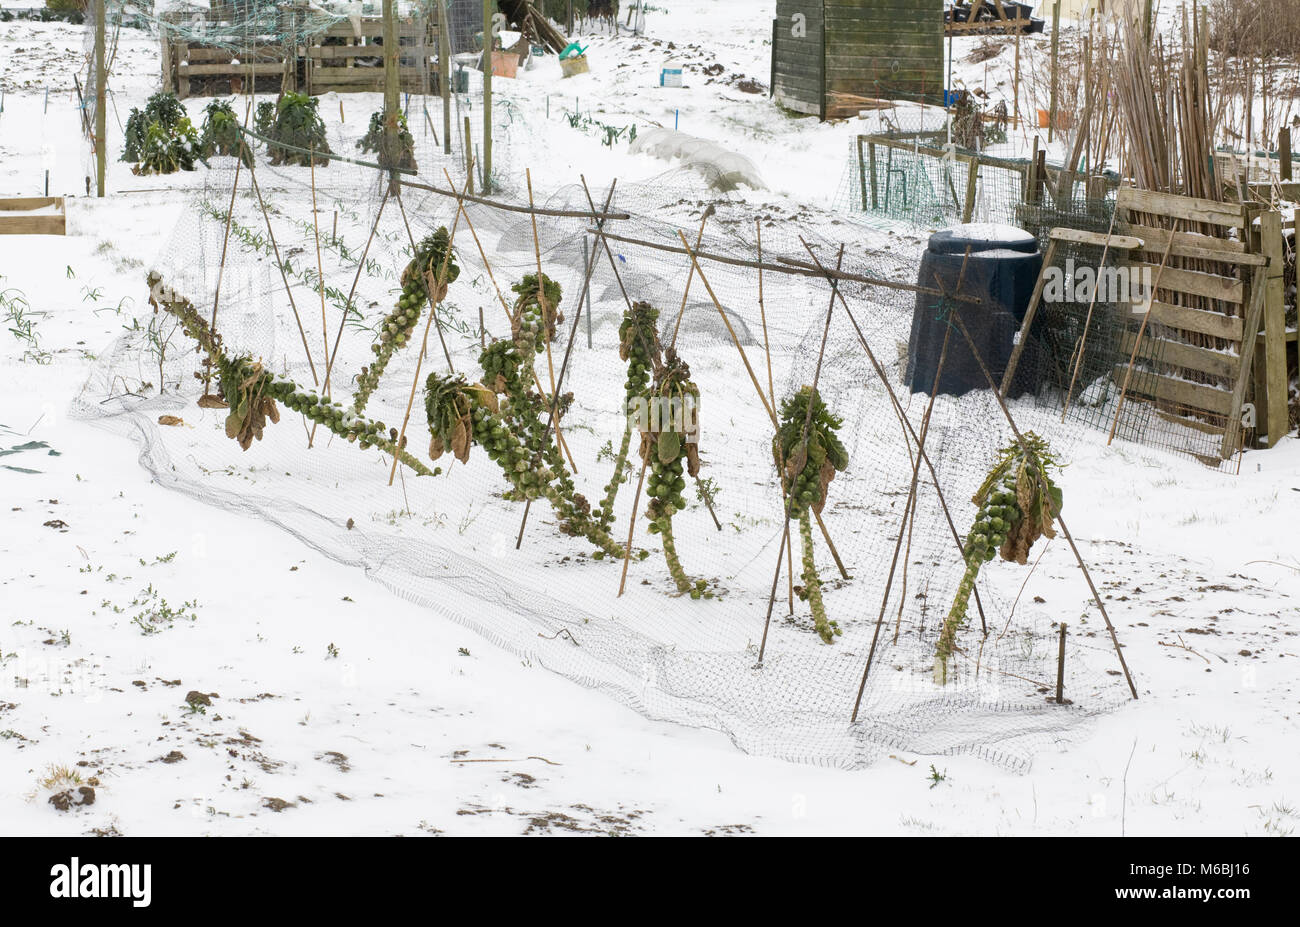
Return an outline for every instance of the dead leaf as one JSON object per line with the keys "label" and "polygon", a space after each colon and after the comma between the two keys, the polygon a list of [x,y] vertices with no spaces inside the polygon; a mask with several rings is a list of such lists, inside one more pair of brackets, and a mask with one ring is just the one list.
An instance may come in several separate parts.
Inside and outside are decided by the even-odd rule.
{"label": "dead leaf", "polygon": [[169,415],[160,415],[158,419],[158,424],[168,426],[180,426],[184,425],[183,419],[177,416]]}

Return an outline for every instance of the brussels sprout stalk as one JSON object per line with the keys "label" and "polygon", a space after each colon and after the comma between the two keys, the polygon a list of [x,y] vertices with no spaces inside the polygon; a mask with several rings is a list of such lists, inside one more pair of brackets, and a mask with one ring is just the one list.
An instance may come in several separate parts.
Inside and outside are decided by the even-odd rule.
{"label": "brussels sprout stalk", "polygon": [[950,658],[956,650],[957,633],[966,621],[968,605],[982,565],[998,555],[1004,560],[1027,564],[1029,549],[1040,536],[1055,537],[1053,522],[1063,506],[1063,495],[1052,477],[1061,469],[1045,440],[1029,431],[1022,442],[1016,440],[999,452],[998,458],[971,501],[979,507],[964,549],[965,570],[937,643],[934,664],[934,681],[941,686],[948,682]]}
{"label": "brussels sprout stalk", "polygon": [[832,414],[813,387],[806,386],[782,402],[780,424],[773,442],[773,457],[787,490],[786,503],[788,516],[798,519],[802,549],[802,588],[799,595],[808,601],[812,612],[815,630],[824,642],[831,643],[842,633],[837,623],[827,617],[822,594],[822,583],[816,568],[811,526],[811,512],[820,513],[825,504],[829,484],[837,473],[847,469],[849,462],[847,450],[836,435],[843,421]]}
{"label": "brussels sprout stalk", "polygon": [[266,420],[277,423],[280,418],[274,402],[279,402],[348,441],[357,443],[363,448],[375,447],[395,456],[418,475],[435,475],[430,469],[397,444],[397,433],[380,422],[366,419],[317,394],[301,389],[292,380],[275,375],[248,357],[229,357],[223,348],[220,337],[199,314],[191,302],[164,284],[158,272],[150,272],[147,278],[152,306],[177,318],[186,334],[197,342],[218,374],[220,391],[230,410],[226,424],[227,433],[247,450],[253,439],[260,440]]}

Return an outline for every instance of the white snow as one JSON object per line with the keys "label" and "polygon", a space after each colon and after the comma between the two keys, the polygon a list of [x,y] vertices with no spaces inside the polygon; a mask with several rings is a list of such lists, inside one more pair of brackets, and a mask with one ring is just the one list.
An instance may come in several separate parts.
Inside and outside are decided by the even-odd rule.
{"label": "white snow", "polygon": [[[1085,725],[1070,742],[1041,752],[1024,776],[977,759],[900,753],[853,772],[743,755],[719,734],[651,721],[592,690],[568,682],[404,600],[270,525],[159,487],[136,462],[136,446],[67,415],[96,355],[135,320],[149,321],[143,280],[205,172],[144,179],[110,159],[108,199],[85,197],[92,165],[70,79],[83,44],[79,28],[14,21],[0,37],[4,110],[0,117],[0,196],[42,194],[42,148],[51,148],[50,195],[67,195],[68,237],[8,236],[0,240],[0,292],[28,299],[47,364],[25,356],[27,344],[0,331],[0,834],[330,834],[706,833],[1069,834],[1280,834],[1295,830],[1300,779],[1300,609],[1294,515],[1300,502],[1300,442],[1288,436],[1274,449],[1245,455],[1239,476],[1093,434],[1078,444],[1063,479],[1072,528],[1112,614],[1142,697]],[[772,0],[657,0],[644,37],[588,35],[592,73],[563,81],[553,59],[496,89],[531,116],[555,106],[536,137],[533,183],[549,191],[577,178],[643,180],[663,172],[663,162],[575,133],[558,115],[565,105],[617,124],[672,127],[713,140],[760,165],[771,190],[746,194],[752,204],[829,204],[858,124],[788,118],[733,77],[767,83]],[[1041,595],[1073,628],[1096,634],[1101,623],[1063,542],[1052,542],[1025,596]],[[110,152],[120,152],[119,119],[157,87],[157,42],[125,33],[110,117]],[[60,764],[98,782],[96,804],[60,813],[39,781]],[[159,609],[161,598],[182,614],[162,633],[142,635],[131,619]],[[343,95],[347,125],[364,125],[378,97]],[[669,53],[688,66],[682,91],[655,86]],[[1007,52],[989,70],[990,93],[1009,88]],[[983,66],[956,69],[970,86],[983,79]],[[185,702],[191,691],[210,697],[201,713]],[[321,101],[326,119],[337,119],[339,97]],[[1016,129],[1008,148],[1024,150],[1029,131]],[[1001,591],[1013,598],[1024,574],[1012,575]],[[446,608],[472,610],[475,602],[450,596]],[[956,40],[959,61],[981,39]],[[200,410],[188,406],[183,428],[196,428]],[[205,98],[186,101],[196,124]],[[724,66],[721,79],[702,73],[714,61]],[[1104,630],[1092,643],[1107,658]]]}

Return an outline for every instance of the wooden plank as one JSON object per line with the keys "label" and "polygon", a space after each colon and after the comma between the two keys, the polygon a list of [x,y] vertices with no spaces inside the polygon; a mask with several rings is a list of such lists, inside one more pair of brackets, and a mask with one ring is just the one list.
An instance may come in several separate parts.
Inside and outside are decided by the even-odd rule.
{"label": "wooden plank", "polygon": [[[1239,365],[1239,355],[1235,353],[1220,352],[1166,339],[1155,338],[1148,334],[1138,347],[1138,356],[1153,361],[1230,379],[1235,376]],[[1124,355],[1131,356],[1136,338],[1136,332],[1124,332],[1120,340],[1121,350]]]}
{"label": "wooden plank", "polygon": [[1224,427],[1214,425],[1199,419],[1181,416],[1159,408],[1154,408],[1155,414],[1163,420],[1180,426],[1190,428],[1222,439],[1226,433]]}
{"label": "wooden plank", "polygon": [[[0,198],[0,211],[8,214],[0,216],[0,234],[66,235],[66,213],[63,197]],[[57,213],[40,215],[24,215],[25,212],[33,212],[51,207],[56,207]]]}
{"label": "wooden plank", "polygon": [[1149,272],[1153,281],[1159,272],[1159,289],[1205,297],[1235,303],[1244,302],[1244,287],[1242,281],[1214,274],[1173,268],[1165,266],[1162,273],[1158,265],[1142,262],[1135,262],[1129,266],[1132,270]]}
{"label": "wooden plank", "polygon": [[[1153,374],[1148,371],[1135,371],[1135,376],[1129,381],[1129,393],[1139,398],[1144,396],[1177,404],[1187,410],[1197,410],[1213,414],[1227,416],[1232,404],[1232,394],[1228,391],[1169,377]],[[1118,384],[1123,384],[1128,364],[1117,364],[1112,371],[1112,379]]]}
{"label": "wooden plank", "polygon": [[226,48],[213,48],[191,45],[184,50],[185,57],[192,63],[212,61],[229,61],[234,57],[242,61],[249,59],[271,60],[283,62],[286,57],[284,46],[265,45],[243,48],[237,51]]}
{"label": "wooden plank", "polygon": [[[1158,301],[1150,303],[1150,310],[1153,314],[1151,322],[1188,332],[1194,332],[1241,343],[1243,334],[1243,323],[1241,318],[1228,316],[1217,312],[1176,305]],[[1138,309],[1129,316],[1134,322],[1140,322],[1143,314],[1140,307],[1134,307]]]}
{"label": "wooden plank", "polygon": [[1268,436],[1270,446],[1275,446],[1283,435],[1289,433],[1287,357],[1283,269],[1285,248],[1281,230],[1281,214],[1269,209],[1260,216],[1260,242],[1269,262],[1265,273],[1263,319],[1264,344],[1262,350],[1264,392],[1262,397],[1264,406],[1261,418]]}
{"label": "wooden plank", "polygon": [[1244,227],[1246,223],[1244,207],[1225,203],[1127,187],[1119,189],[1117,204],[1118,208],[1151,214],[1167,216],[1228,227]]}
{"label": "wooden plank", "polygon": [[[1229,427],[1225,435],[1221,451],[1222,457],[1228,458],[1235,449],[1235,436],[1232,423],[1240,420],[1246,386],[1250,379],[1251,369],[1256,354],[1256,350],[1251,350],[1249,343],[1243,343],[1240,362],[1240,371],[1233,392],[1229,415]],[[1244,321],[1244,331],[1249,334],[1258,332],[1260,328],[1265,294],[1265,268],[1256,268],[1252,279],[1251,298]]]}
{"label": "wooden plank", "polygon": [[284,67],[282,63],[273,63],[233,64],[227,63],[192,65],[182,63],[178,68],[178,72],[182,77],[209,76],[247,76],[250,72],[250,67],[254,76],[269,75],[275,75],[281,73]]}
{"label": "wooden plank", "polygon": [[[350,21],[333,25],[313,35],[312,38],[318,41],[323,37],[337,38],[382,37],[383,33],[383,23],[381,18],[361,19],[359,34],[353,27]],[[398,38],[407,37],[424,36],[428,34],[428,30],[423,24],[411,23],[398,23]]]}
{"label": "wooden plank", "polygon": [[1050,238],[1057,241],[1105,247],[1120,250],[1135,250],[1143,247],[1143,241],[1139,238],[1122,235],[1110,235],[1079,229],[1058,227],[1051,229],[1049,234]]}
{"label": "wooden plank", "polygon": [[1240,265],[1261,266],[1267,260],[1263,256],[1247,252],[1245,243],[1203,235],[1175,231],[1173,245],[1169,247],[1170,231],[1143,225],[1125,224],[1124,231],[1142,240],[1143,244],[1142,250],[1163,255],[1167,246],[1171,256],[1175,256]]}

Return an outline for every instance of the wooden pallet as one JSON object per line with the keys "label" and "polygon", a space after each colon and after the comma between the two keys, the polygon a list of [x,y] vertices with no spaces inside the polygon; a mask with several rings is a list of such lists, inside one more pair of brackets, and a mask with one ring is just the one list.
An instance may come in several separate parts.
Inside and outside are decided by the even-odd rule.
{"label": "wooden pallet", "polygon": [[[1118,221],[1115,234],[1060,228],[1052,229],[1043,272],[1051,266],[1057,243],[1106,247],[1114,254],[1127,253],[1129,271],[1148,272],[1155,289],[1146,302],[1129,306],[1120,348],[1131,360],[1115,365],[1110,376],[1128,401],[1148,402],[1161,418],[1219,438],[1219,457],[1228,458],[1241,446],[1244,401],[1253,384],[1257,406],[1263,397],[1268,435],[1285,434],[1285,331],[1282,323],[1280,214],[1251,207],[1123,187],[1117,197]],[[1043,291],[1044,275],[1040,275],[1001,387],[1006,393]],[[1251,380],[1256,368],[1265,373]]]}
{"label": "wooden pallet", "polygon": [[1258,252],[1251,233],[1256,211],[1245,206],[1123,187],[1117,201],[1123,233],[1143,242],[1135,251],[1133,267],[1149,271],[1158,288],[1149,303],[1132,306],[1122,345],[1143,369],[1136,377],[1127,363],[1115,366],[1112,377],[1118,386],[1128,385],[1127,398],[1148,401],[1173,421],[1220,436],[1220,456],[1229,458],[1239,447],[1243,407],[1256,357],[1255,335],[1261,327],[1269,259]]}
{"label": "wooden pallet", "polygon": [[0,234],[66,235],[66,211],[63,197],[0,198]]}
{"label": "wooden pallet", "polygon": [[[312,34],[305,43],[294,47],[272,34],[244,36],[238,49],[229,47],[230,43],[205,43],[198,41],[174,41],[164,29],[162,37],[163,87],[184,99],[192,93],[194,80],[227,79],[235,93],[251,78],[282,76],[282,88],[317,94],[328,92],[378,92],[384,89],[383,20],[377,17],[362,17],[356,24],[346,19]],[[436,6],[431,8],[433,15],[397,24],[400,48],[399,81],[402,91],[429,92],[437,65],[438,25]],[[218,32],[231,26],[229,9],[218,9],[190,14],[164,13],[164,21],[183,27],[196,16],[201,16]],[[290,34],[296,30],[291,18],[303,13],[287,3],[281,10],[282,28]]]}

